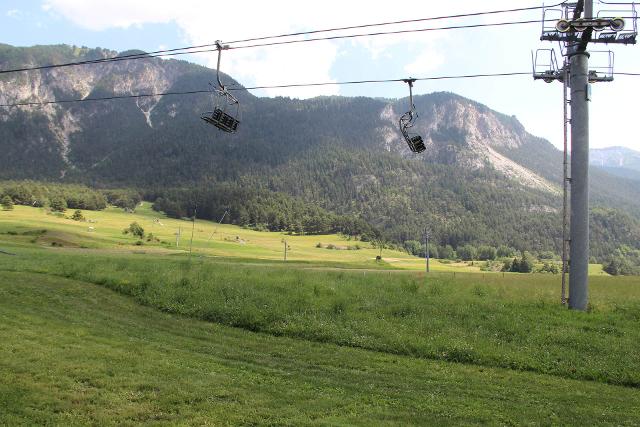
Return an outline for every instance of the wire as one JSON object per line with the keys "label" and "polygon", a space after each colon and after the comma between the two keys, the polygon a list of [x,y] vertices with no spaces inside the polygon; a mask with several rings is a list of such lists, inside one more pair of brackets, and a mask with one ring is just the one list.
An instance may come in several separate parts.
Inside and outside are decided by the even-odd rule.
{"label": "wire", "polygon": [[54,104],[77,103],[81,102],[102,101],[138,98],[142,98],[175,95],[186,95],[193,94],[210,93],[210,90],[199,90],[197,91],[173,92],[167,92],[147,94],[125,95],[119,95],[106,97],[92,98],[83,98],[64,100],[33,102],[28,102],[12,104],[0,104],[0,107],[12,107],[35,106],[44,106]]}
{"label": "wire", "polygon": [[[349,85],[375,83],[380,83],[405,82],[406,78],[401,78],[399,79],[369,80],[354,81],[332,82],[310,83],[292,84],[265,86],[246,87],[240,88],[230,87],[229,90],[246,90],[269,89],[287,88],[320,86],[337,85]],[[454,75],[450,76],[437,76],[431,77],[415,78],[416,81],[425,81],[474,78],[491,77],[503,77],[525,75],[531,75],[530,71],[526,72],[515,72],[503,73],[481,74]]]}
{"label": "wire", "polygon": [[[246,43],[255,41],[322,33],[365,28],[421,22],[488,15],[542,9],[544,6],[535,6],[533,7],[528,7],[480,12],[416,19],[395,21],[333,28],[268,36],[264,36],[227,42],[226,43],[231,44]],[[7,70],[0,70],[0,74],[28,71],[32,71],[64,67],[115,62],[129,60],[146,59],[152,57],[163,57],[217,51],[217,48],[204,50],[192,51],[196,49],[210,48],[217,45],[214,43],[154,51],[137,54],[122,55],[114,58],[106,58],[59,64],[48,65]],[[254,46],[244,46],[241,48],[250,47],[256,47],[261,45]],[[456,27],[447,28],[440,29],[455,29]],[[265,44],[266,47],[274,44]],[[385,33],[373,34],[376,35],[381,35]],[[467,28],[472,28],[475,26],[470,26]]]}
{"label": "wire", "polygon": [[[36,102],[29,102],[10,104],[0,104],[0,107],[6,108],[32,106],[42,106],[56,104],[102,101],[126,99],[184,95],[211,93],[209,90],[197,90],[195,91],[173,92],[164,92],[147,94],[123,95],[95,98],[89,98]],[[397,79],[366,80],[354,81],[332,82],[306,83],[277,85],[246,87],[229,87],[228,90],[238,91],[245,90],[272,89],[325,86],[334,85],[346,85],[371,84],[405,82],[405,78]],[[442,76],[415,78],[416,81],[427,81],[478,78],[488,78],[518,76],[531,75],[530,71],[525,72],[490,73],[478,74],[473,74]],[[614,72],[613,75],[634,76],[640,76],[640,73]]]}
{"label": "wire", "polygon": [[316,38],[293,40],[289,41],[273,42],[249,45],[232,47],[228,49],[239,49],[260,47],[281,45],[299,43],[321,41],[340,39],[347,39],[351,38],[401,34],[445,30],[461,29],[478,28],[500,26],[540,23],[540,20],[529,20],[527,21],[519,21],[481,24],[441,27],[419,29],[382,32],[334,36]]}
{"label": "wire", "polygon": [[330,32],[347,30],[367,28],[379,26],[395,25],[402,24],[422,22],[438,20],[489,15],[494,14],[509,13],[542,9],[548,7],[555,7],[565,3],[562,2],[555,5],[549,6],[538,6],[499,10],[452,15],[448,15],[436,17],[394,21],[372,24],[368,24],[333,28],[285,34],[273,36],[266,36],[228,42],[230,44],[241,43],[286,37],[315,34],[326,32]]}
{"label": "wire", "polygon": [[[65,100],[34,102],[27,102],[11,104],[0,104],[0,107],[11,108],[9,107],[42,106],[56,104],[114,100],[163,96],[211,93],[209,90],[198,90],[196,91],[174,92],[168,92],[145,94],[120,95],[96,98],[84,98]],[[337,85],[350,85],[374,83],[384,83],[403,82],[407,79],[402,78],[400,79],[366,80],[355,81],[333,82],[305,83],[280,85],[245,87],[231,87],[227,89],[236,91],[247,90],[287,88],[306,87]],[[501,77],[525,75],[531,75],[530,71],[526,72],[518,72],[483,74],[474,74],[428,77],[416,78],[417,81],[458,79],[474,78]]]}
{"label": "wire", "polygon": [[[264,43],[240,46],[231,46],[227,49],[239,49],[263,47],[310,42],[376,36],[426,32],[433,31],[478,28],[526,24],[539,23],[539,20],[529,20],[527,21],[519,21],[495,23],[465,25],[394,31],[346,35],[294,40]],[[20,69],[0,70],[0,75],[17,72],[31,71],[83,65],[108,63],[128,60],[145,59],[201,53],[213,52],[218,50],[216,47],[211,49],[193,50],[186,52],[178,52],[158,54],[150,54],[146,53],[142,54],[126,55],[118,57],[84,61],[72,63],[21,68]]]}

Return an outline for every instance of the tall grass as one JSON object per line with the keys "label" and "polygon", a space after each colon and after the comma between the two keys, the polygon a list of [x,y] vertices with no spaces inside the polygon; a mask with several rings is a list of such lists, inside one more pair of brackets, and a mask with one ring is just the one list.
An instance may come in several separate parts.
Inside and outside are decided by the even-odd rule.
{"label": "tall grass", "polygon": [[570,312],[556,303],[557,295],[556,278],[539,275],[468,275],[428,277],[417,274],[394,274],[386,272],[345,272],[279,268],[197,260],[193,262],[169,257],[161,259],[138,256],[111,256],[73,255],[39,251],[35,257],[0,258],[0,269],[38,272],[92,282],[133,297],[140,303],[168,312],[259,332],[424,358],[515,369],[636,387],[640,386],[640,327],[640,284],[607,277],[592,279],[592,307],[589,313]]}

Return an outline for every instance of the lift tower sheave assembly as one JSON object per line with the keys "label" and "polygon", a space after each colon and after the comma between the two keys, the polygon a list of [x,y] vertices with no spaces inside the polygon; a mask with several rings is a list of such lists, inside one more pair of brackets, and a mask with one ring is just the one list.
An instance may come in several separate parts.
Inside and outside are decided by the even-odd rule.
{"label": "lift tower sheave assembly", "polygon": [[[624,10],[601,10],[595,17],[593,0],[580,0],[543,9],[542,33],[541,40],[558,42],[564,59],[562,67],[559,67],[555,49],[539,49],[533,57],[533,78],[547,82],[562,81],[564,86],[565,137],[564,168],[563,252],[562,303],[566,304],[565,291],[565,281],[568,264],[569,276],[569,308],[579,310],[586,310],[588,306],[589,221],[589,103],[591,99],[590,83],[613,81],[613,52],[587,52],[588,43],[603,44],[635,44],[637,37],[637,15],[635,3],[615,3]],[[609,62],[603,66],[588,68],[591,54],[605,54]],[[568,124],[570,124],[571,154],[571,168],[568,167],[568,145],[569,133]]]}

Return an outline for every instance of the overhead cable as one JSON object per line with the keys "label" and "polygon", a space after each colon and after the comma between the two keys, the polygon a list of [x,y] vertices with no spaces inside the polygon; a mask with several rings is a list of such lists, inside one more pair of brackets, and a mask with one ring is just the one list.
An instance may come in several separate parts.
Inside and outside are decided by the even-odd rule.
{"label": "overhead cable", "polygon": [[[210,90],[197,90],[195,91],[173,92],[166,92],[143,94],[117,95],[105,97],[91,98],[81,98],[65,100],[44,101],[36,102],[25,102],[10,104],[0,104],[0,107],[7,107],[44,106],[48,105],[85,102],[104,101],[124,99],[179,95],[186,95],[210,93]],[[247,87],[229,87],[228,90],[239,91],[263,89],[274,89],[323,86],[336,85],[352,85],[374,83],[383,83],[404,82],[404,78],[398,79],[365,80],[355,81],[331,82],[307,83]],[[417,81],[440,80],[492,77],[504,77],[513,76],[530,75],[530,71],[525,72],[518,72],[483,74],[471,74],[461,75],[439,76],[416,78]]]}
{"label": "overhead cable", "polygon": [[[0,104],[0,106],[5,108],[35,106],[42,106],[58,104],[103,101],[126,99],[145,98],[163,96],[172,96],[211,93],[209,90],[197,90],[193,91],[177,91],[144,94],[116,95],[107,97],[91,98],[83,98],[64,100],[33,102],[25,102],[10,104]],[[405,82],[407,78],[400,78],[396,79],[365,80],[353,81],[331,82],[304,83],[245,87],[229,87],[228,90],[233,91],[244,91],[266,89],[275,89],[343,85],[373,84]],[[438,76],[415,78],[416,81],[429,81],[480,78],[491,78],[521,76],[530,76],[531,72],[486,73],[442,76]],[[632,76],[640,76],[640,73],[618,72],[614,72],[613,75]]]}
{"label": "overhead cable", "polygon": [[[433,21],[438,20],[451,19],[527,11],[542,9],[542,6],[528,7],[468,13],[416,19],[385,22],[332,28],[258,37],[225,42],[229,45],[274,39],[323,33],[357,29]],[[0,74],[28,71],[32,71],[56,68],[124,61],[129,60],[147,59],[153,57],[166,57],[216,51],[215,43],[198,45],[133,54],[123,55],[111,58],[104,58],[59,64],[55,64],[6,70],[0,70]],[[429,31],[464,28],[473,28],[483,26],[493,26],[487,24],[474,26],[458,26],[429,29],[424,31]],[[270,43],[238,47],[243,48],[275,45]],[[357,37],[366,35],[353,35],[344,37],[336,37],[330,39]],[[372,35],[382,35],[387,33],[381,32]],[[507,25],[506,22],[494,25]],[[393,31],[387,34],[394,34]],[[210,48],[205,50],[202,48]]]}

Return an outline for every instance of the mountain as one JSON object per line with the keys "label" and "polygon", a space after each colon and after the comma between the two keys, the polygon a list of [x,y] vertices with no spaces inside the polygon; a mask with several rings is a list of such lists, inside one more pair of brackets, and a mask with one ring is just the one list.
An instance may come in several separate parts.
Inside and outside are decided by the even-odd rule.
{"label": "mountain", "polygon": [[603,169],[611,174],[635,180],[640,180],[640,152],[624,147],[610,147],[602,149],[594,149],[590,150],[590,163]]}
{"label": "mountain", "polygon": [[[387,238],[397,241],[419,239],[425,226],[431,229],[435,241],[455,247],[464,244],[506,244],[522,250],[557,250],[560,244],[561,178],[562,154],[547,141],[529,134],[515,117],[498,113],[483,105],[451,93],[440,92],[413,98],[420,116],[414,129],[423,136],[427,151],[414,156],[403,141],[396,122],[407,109],[408,99],[386,100],[361,97],[322,97],[306,100],[256,97],[245,91],[236,90],[241,107],[239,132],[232,135],[223,133],[198,118],[203,111],[211,111],[215,99],[209,94],[171,95],[5,109],[0,116],[0,179],[34,179],[81,183],[104,187],[136,187],[164,200],[171,194],[171,205],[186,210],[197,193],[202,207],[207,199],[212,206],[198,210],[213,218],[222,216],[225,204],[236,207],[229,220],[242,223],[255,220],[240,203],[245,190],[285,195],[339,214],[357,216],[385,231]],[[215,71],[182,61],[149,58],[0,75],[0,104],[122,96],[145,93],[202,91],[215,79]],[[626,226],[639,228],[637,214],[640,210],[640,190],[630,181],[593,169],[593,205],[621,210],[603,214],[617,224],[619,212]],[[0,44],[0,69],[114,57],[127,53],[62,45],[18,48]],[[622,234],[599,233],[607,238],[607,247],[623,244],[639,245]],[[242,86],[224,74],[224,83],[238,90]],[[276,212],[260,221],[279,221]]]}

